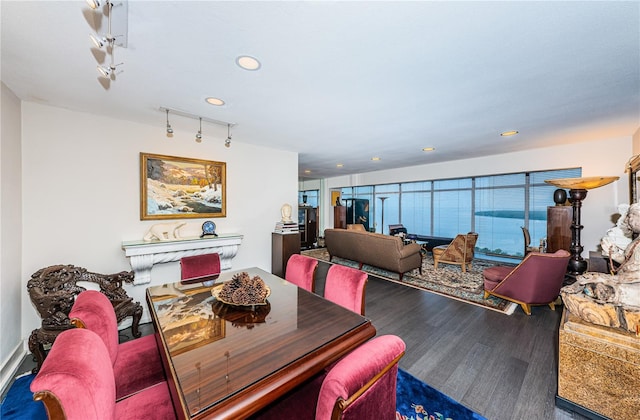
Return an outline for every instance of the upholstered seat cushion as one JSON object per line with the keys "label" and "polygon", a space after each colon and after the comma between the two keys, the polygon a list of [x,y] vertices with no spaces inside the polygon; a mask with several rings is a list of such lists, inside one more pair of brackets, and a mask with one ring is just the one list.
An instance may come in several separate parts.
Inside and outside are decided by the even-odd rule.
{"label": "upholstered seat cushion", "polygon": [[153,385],[165,381],[165,376],[159,351],[154,335],[149,335],[119,344],[117,357],[113,365],[116,387],[116,399],[121,399]]}
{"label": "upholstered seat cushion", "polygon": [[168,386],[166,381],[164,381],[145,389],[141,392],[134,394],[127,398],[118,402],[115,406],[115,419],[136,419],[173,420],[177,419],[173,406]]}
{"label": "upholstered seat cushion", "polygon": [[493,290],[513,269],[513,267],[505,266],[494,266],[483,270],[484,282],[484,290]]}

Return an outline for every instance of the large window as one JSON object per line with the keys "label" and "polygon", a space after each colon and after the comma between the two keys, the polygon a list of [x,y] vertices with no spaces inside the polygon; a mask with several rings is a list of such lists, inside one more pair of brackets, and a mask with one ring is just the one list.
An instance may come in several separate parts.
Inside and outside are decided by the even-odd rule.
{"label": "large window", "polygon": [[[402,223],[409,233],[431,236],[453,237],[457,234],[473,231],[479,233],[477,248],[482,253],[518,257],[523,256],[524,244],[522,226],[530,230],[532,245],[536,246],[546,235],[546,207],[553,205],[553,192],[557,187],[544,183],[545,179],[581,177],[581,168],[484,176],[478,177],[363,186],[341,189],[342,198],[348,204],[350,198],[363,198],[370,201],[370,230],[388,234],[388,225]],[[384,227],[382,220],[384,204]]]}
{"label": "large window", "polygon": [[298,196],[298,201],[299,205],[304,205],[312,207],[318,207],[318,202],[319,190],[305,190],[303,191],[299,191]]}

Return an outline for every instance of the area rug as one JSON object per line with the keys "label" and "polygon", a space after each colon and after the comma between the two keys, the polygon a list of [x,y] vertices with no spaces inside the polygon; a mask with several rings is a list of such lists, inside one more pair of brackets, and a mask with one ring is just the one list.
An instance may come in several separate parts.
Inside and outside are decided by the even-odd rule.
{"label": "area rug", "polygon": [[11,386],[0,406],[0,419],[5,420],[47,420],[47,416],[44,404],[40,401],[33,401],[33,394],[29,387],[36,375],[29,372],[18,377]]}
{"label": "area rug", "polygon": [[[404,274],[403,278],[399,281],[399,274],[368,265],[363,265],[362,270],[377,277],[407,286],[425,290],[468,303],[480,306],[509,315],[513,313],[518,306],[514,303],[494,296],[484,299],[483,277],[482,273],[484,269],[496,265],[490,261],[473,259],[471,267],[467,267],[467,272],[463,273],[460,266],[448,264],[439,264],[438,270],[434,268],[432,255],[427,253],[423,258],[421,275],[418,268]],[[302,251],[303,254],[325,262],[329,262],[329,255],[325,247]],[[331,263],[358,268],[357,262],[341,258],[334,257]]]}
{"label": "area rug", "polygon": [[449,397],[409,374],[401,369],[399,369],[397,379],[396,419],[409,420],[486,420],[484,417],[476,413]]}
{"label": "area rug", "polygon": [[[397,378],[396,419],[409,420],[449,420],[476,419],[481,420],[485,418],[481,416],[399,368]],[[29,387],[36,374],[27,373],[17,379],[10,388],[0,407],[0,420],[46,420],[47,416],[43,403],[39,401],[33,401],[33,395]]]}

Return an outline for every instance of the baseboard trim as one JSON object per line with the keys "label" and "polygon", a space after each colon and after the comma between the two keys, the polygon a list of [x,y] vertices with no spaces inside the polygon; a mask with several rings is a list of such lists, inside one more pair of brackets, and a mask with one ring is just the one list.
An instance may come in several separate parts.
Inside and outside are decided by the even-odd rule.
{"label": "baseboard trim", "polygon": [[1,390],[0,395],[4,396],[12,382],[13,378],[21,372],[17,371],[22,363],[27,354],[26,343],[22,340],[14,349],[11,353],[10,357],[5,361],[0,369],[0,388]]}

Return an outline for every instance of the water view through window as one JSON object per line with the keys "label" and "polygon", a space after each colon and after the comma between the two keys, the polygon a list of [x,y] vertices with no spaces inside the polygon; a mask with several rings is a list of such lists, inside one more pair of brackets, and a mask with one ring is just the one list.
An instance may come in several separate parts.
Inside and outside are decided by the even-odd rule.
{"label": "water view through window", "polygon": [[566,169],[452,179],[341,188],[342,200],[354,198],[369,200],[370,229],[388,235],[390,224],[403,224],[409,233],[431,236],[454,237],[459,233],[473,231],[479,234],[476,250],[484,254],[518,257],[523,256],[524,242],[521,226],[528,228],[531,235],[531,246],[537,246],[546,235],[546,208],[554,205],[553,198],[554,186],[544,183],[545,179],[581,177],[581,168]]}

